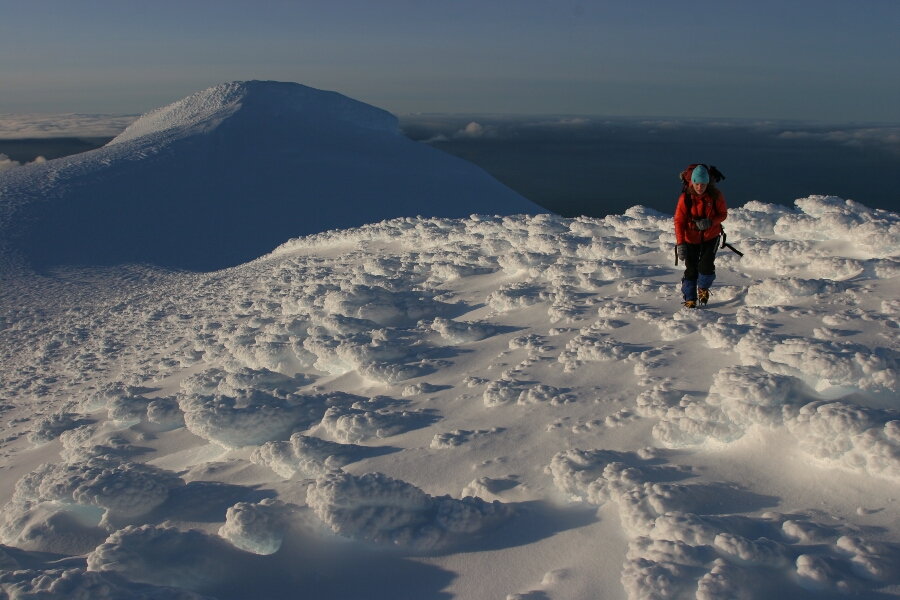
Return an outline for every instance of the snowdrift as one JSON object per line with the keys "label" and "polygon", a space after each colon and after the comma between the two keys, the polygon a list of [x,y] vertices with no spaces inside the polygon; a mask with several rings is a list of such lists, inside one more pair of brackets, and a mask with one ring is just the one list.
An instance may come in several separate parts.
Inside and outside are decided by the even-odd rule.
{"label": "snowdrift", "polygon": [[139,263],[190,270],[216,270],[256,259],[292,237],[406,216],[465,217],[475,213],[495,215],[547,212],[504,186],[478,167],[400,135],[395,115],[335,93],[292,83],[251,81],[222,84],[146,114],[104,148],[0,174],[0,248],[6,257],[39,269],[64,265],[103,265]]}

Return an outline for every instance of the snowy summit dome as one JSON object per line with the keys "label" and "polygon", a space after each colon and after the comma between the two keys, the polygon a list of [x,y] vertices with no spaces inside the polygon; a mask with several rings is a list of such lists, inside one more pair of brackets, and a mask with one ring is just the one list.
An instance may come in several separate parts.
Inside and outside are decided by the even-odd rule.
{"label": "snowy summit dome", "polygon": [[483,169],[400,135],[395,115],[339,94],[292,83],[251,81],[221,84],[144,115],[108,145],[94,151],[29,166],[0,174],[0,250],[7,265],[14,262],[40,269],[65,265],[103,265],[138,263],[193,270],[215,270],[253,260],[295,237],[406,216],[465,217],[471,214],[510,214],[547,212],[490,177]]}
{"label": "snowy summit dome", "polygon": [[210,131],[247,105],[252,110],[275,111],[284,118],[317,119],[335,119],[370,129],[398,133],[398,118],[386,111],[349,98],[335,92],[324,91],[299,84],[268,81],[248,81],[221,84],[145,114],[109,143],[116,144],[149,136],[158,139],[163,136],[172,137]]}

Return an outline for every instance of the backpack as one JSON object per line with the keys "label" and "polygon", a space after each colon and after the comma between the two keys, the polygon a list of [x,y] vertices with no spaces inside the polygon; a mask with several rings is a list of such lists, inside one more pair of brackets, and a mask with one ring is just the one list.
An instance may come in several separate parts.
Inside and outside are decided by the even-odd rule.
{"label": "backpack", "polygon": [[[717,183],[725,179],[725,177],[715,166],[697,163],[689,165],[685,170],[680,173],[679,177],[683,185],[682,191],[686,203],[689,196],[688,191],[691,184],[691,177],[694,169],[698,166],[703,166],[707,171],[712,182]],[[727,248],[742,258],[743,254],[727,242],[727,236],[723,227],[721,237],[721,244],[720,248]],[[678,265],[677,252],[676,257],[675,264]]]}
{"label": "backpack", "polygon": [[[707,171],[710,177],[711,182],[717,183],[718,182],[725,179],[725,177],[716,167],[698,163],[689,165],[685,170],[680,173],[679,177],[682,182],[682,192],[686,206],[688,202],[693,200],[693,195],[688,193],[691,186],[691,177],[694,170],[697,166],[703,166]],[[690,214],[690,209],[687,213]]]}
{"label": "backpack", "polygon": [[717,183],[720,181],[725,179],[725,176],[713,166],[708,166],[704,164],[690,164],[685,170],[680,173],[679,177],[683,184],[683,192],[687,191],[688,187],[690,186],[693,170],[698,166],[703,166],[708,172],[712,182]]}

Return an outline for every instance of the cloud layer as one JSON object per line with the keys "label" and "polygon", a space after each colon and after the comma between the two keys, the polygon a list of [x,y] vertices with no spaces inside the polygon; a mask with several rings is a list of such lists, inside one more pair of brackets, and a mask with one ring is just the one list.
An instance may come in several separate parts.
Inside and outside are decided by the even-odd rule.
{"label": "cloud layer", "polygon": [[0,139],[54,138],[61,137],[110,137],[118,135],[129,125],[136,120],[139,115],[69,114],[46,115],[34,114],[0,114]]}

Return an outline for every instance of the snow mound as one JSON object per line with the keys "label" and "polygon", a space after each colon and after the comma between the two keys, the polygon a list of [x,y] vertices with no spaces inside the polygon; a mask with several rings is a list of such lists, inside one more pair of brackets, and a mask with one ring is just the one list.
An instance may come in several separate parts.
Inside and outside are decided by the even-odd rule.
{"label": "snow mound", "polygon": [[219,530],[218,534],[239,548],[255,554],[266,555],[275,553],[280,547],[288,524],[291,511],[283,502],[271,499],[266,499],[258,503],[238,503],[228,509],[225,523]]}
{"label": "snow mound", "polygon": [[458,447],[469,442],[473,439],[500,432],[499,428],[493,428],[489,430],[455,430],[451,432],[436,434],[432,440],[430,447],[434,449],[446,449]]}
{"label": "snow mound", "polygon": [[330,473],[318,477],[315,484],[307,490],[307,503],[321,520],[342,536],[361,539],[378,544],[384,544],[420,550],[436,550],[461,541],[466,541],[510,518],[513,512],[511,508],[497,501],[490,503],[469,496],[459,501],[448,496],[432,497],[409,483],[391,478],[381,473],[370,473],[360,476],[343,473]]}
{"label": "snow mound", "polygon": [[400,409],[403,404],[386,397],[375,397],[367,401],[358,401],[349,406],[335,406],[328,409],[320,422],[322,427],[333,438],[344,443],[356,443],[373,438],[387,438],[414,429],[426,426],[435,420],[435,415],[426,409],[418,409],[409,411]]}
{"label": "snow mound", "polygon": [[144,525],[140,527],[129,526],[110,535],[107,540],[87,556],[88,571],[100,573],[114,572],[132,581],[195,589],[224,576],[227,568],[222,558],[234,551],[233,546],[222,538],[196,530],[181,531],[174,527],[160,527],[152,525]]}
{"label": "snow mound", "polygon": [[184,483],[176,476],[145,464],[124,462],[106,456],[92,458],[82,463],[45,464],[20,479],[16,484],[12,503],[41,502],[56,502],[63,505],[77,505],[100,508],[118,515],[131,516],[142,515],[163,503],[167,499],[170,489]]}
{"label": "snow mound", "polygon": [[840,401],[825,401],[816,398],[815,392],[798,379],[789,375],[775,374],[754,366],[735,366],[720,370],[714,377],[714,381],[704,401],[696,401],[687,396],[678,402],[678,393],[663,385],[638,397],[639,411],[646,416],[657,416],[661,419],[653,428],[653,436],[670,446],[686,446],[703,444],[710,440],[720,443],[729,443],[741,438],[752,428],[772,429],[783,426],[796,438],[798,445],[810,458],[828,465],[861,472],[900,482],[900,412],[893,409],[875,409]]}
{"label": "snow mound", "polygon": [[78,415],[67,413],[55,413],[36,420],[29,434],[29,441],[36,445],[40,445],[49,442],[58,437],[65,431],[76,428],[89,422]]}
{"label": "snow mound", "polygon": [[474,323],[463,323],[439,317],[432,322],[431,328],[439,333],[445,339],[451,343],[456,344],[463,344],[482,340],[494,334],[494,328],[480,324]]}
{"label": "snow mound", "polygon": [[827,546],[822,541],[836,537],[834,529],[811,521],[786,519],[776,513],[765,513],[760,519],[718,513],[734,489],[693,483],[667,483],[686,476],[685,470],[664,465],[654,456],[598,450],[571,449],[556,455],[547,468],[559,490],[575,498],[597,505],[612,503],[617,507],[624,531],[631,539],[620,579],[630,599],[694,597],[704,599],[765,596],[765,579],[773,576],[782,590],[794,585],[819,592],[848,593],[860,583],[846,581],[845,576],[850,570],[863,579],[879,582],[896,580],[897,546],[845,535]]}
{"label": "snow mound", "polygon": [[179,396],[179,405],[184,414],[184,418],[187,429],[198,436],[228,448],[236,448],[289,438],[293,433],[305,430],[319,423],[334,404],[350,404],[358,398],[339,392],[328,394],[289,394],[285,397],[279,397],[255,388],[250,390],[240,390],[235,396],[190,394]]}
{"label": "snow mound", "polygon": [[38,268],[72,265],[143,263],[194,270],[216,270],[254,260],[293,237],[419,214],[458,218],[474,214],[509,214],[546,212],[471,164],[399,134],[396,117],[382,110],[335,93],[296,84],[268,81],[246,81],[222,84],[146,114],[104,148],[0,173],[0,246],[4,251],[4,267],[23,264]]}
{"label": "snow mound", "polygon": [[104,578],[102,574],[81,569],[61,569],[31,570],[18,570],[0,575],[0,589],[7,594],[3,597],[12,600],[29,600],[33,599],[50,600],[212,600],[207,597],[182,589],[152,586],[135,591],[121,587]]}
{"label": "snow mound", "polygon": [[298,433],[291,436],[290,441],[268,442],[255,450],[250,458],[252,462],[267,466],[284,478],[291,478],[297,473],[312,477],[318,476],[330,471],[339,469],[362,458],[364,451],[363,447],[352,444],[343,444],[304,435]]}

